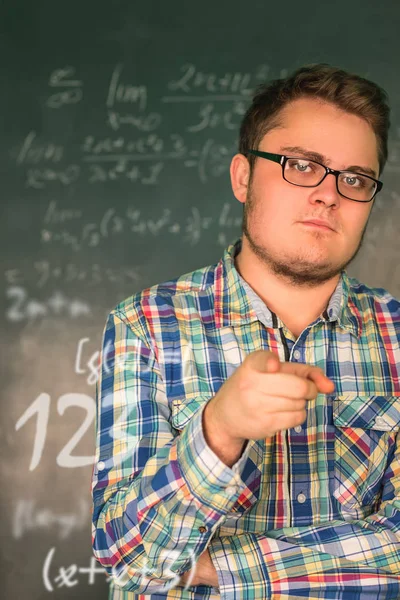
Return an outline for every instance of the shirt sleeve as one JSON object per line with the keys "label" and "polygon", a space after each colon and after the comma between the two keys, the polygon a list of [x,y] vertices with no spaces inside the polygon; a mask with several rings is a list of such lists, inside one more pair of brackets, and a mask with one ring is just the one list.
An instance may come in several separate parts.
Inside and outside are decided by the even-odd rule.
{"label": "shirt sleeve", "polygon": [[240,495],[253,496],[240,476],[247,463],[247,448],[232,469],[223,464],[207,445],[202,432],[202,409],[195,413],[180,435],[171,425],[171,414],[159,366],[141,319],[133,323],[125,315],[115,310],[110,313],[104,328],[96,394],[96,449],[92,480],[92,543],[95,557],[113,578],[114,584],[122,589],[144,594],[167,591],[177,585],[181,574],[190,569],[205,550],[217,528],[232,508]]}
{"label": "shirt sleeve", "polygon": [[246,534],[229,537],[215,537],[208,548],[217,571],[222,598],[241,600],[255,600],[268,597],[282,600],[286,598],[323,598],[353,600],[372,599],[386,600],[400,598],[400,441],[398,436],[395,453],[384,475],[382,497],[379,511],[363,519],[349,522],[337,520],[306,527],[287,528],[271,531],[266,534]]}

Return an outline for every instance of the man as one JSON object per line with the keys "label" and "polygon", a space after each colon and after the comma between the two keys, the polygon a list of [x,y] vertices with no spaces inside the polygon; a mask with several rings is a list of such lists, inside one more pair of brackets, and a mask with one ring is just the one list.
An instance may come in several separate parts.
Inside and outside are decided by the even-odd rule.
{"label": "man", "polygon": [[231,160],[231,178],[234,195],[244,206],[243,237],[227,248],[221,262],[143,291],[119,304],[110,314],[104,332],[101,379],[98,384],[97,444],[93,483],[93,545],[95,556],[112,576],[110,598],[252,599],[265,598],[400,598],[400,354],[400,303],[385,290],[369,287],[348,276],[345,269],[360,249],[387,157],[389,112],[384,91],[373,83],[328,65],[313,65],[260,88],[244,118],[240,133],[239,153]]}

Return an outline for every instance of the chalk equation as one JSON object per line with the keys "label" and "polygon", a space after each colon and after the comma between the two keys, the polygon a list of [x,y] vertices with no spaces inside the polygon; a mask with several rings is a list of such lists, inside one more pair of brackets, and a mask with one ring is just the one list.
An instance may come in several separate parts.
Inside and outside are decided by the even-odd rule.
{"label": "chalk equation", "polygon": [[[131,569],[128,565],[113,565],[110,575],[103,567],[101,567],[94,556],[89,559],[89,566],[80,567],[75,562],[67,566],[54,566],[55,561],[56,547],[52,546],[48,552],[43,563],[42,572],[42,578],[45,589],[50,592],[63,587],[70,588],[75,587],[81,583],[83,578],[86,585],[95,585],[97,576],[105,577],[105,582],[110,583],[112,579],[119,585],[124,585],[130,578],[129,573]],[[176,561],[182,556],[178,551],[169,551],[165,550],[160,553],[160,557],[167,560],[169,564],[165,570],[164,575],[168,583],[163,587],[163,591],[167,591],[179,585],[182,576],[172,570]],[[140,582],[150,582],[151,578],[155,576],[154,570],[148,566],[148,560],[147,557],[139,568],[135,567],[134,572],[135,579],[140,575]],[[186,590],[190,587],[196,572],[196,562],[194,552],[191,550],[187,553],[190,564],[190,569],[188,578],[183,589]]]}
{"label": "chalk equation", "polygon": [[[32,130],[26,136],[17,152],[16,165],[25,168],[25,187],[40,190],[55,185],[63,187],[78,184],[97,184],[107,182],[122,182],[152,186],[159,184],[161,175],[165,171],[169,172],[172,163],[179,162],[181,169],[195,169],[201,182],[205,184],[209,179],[218,177],[228,172],[230,159],[236,151],[234,143],[228,144],[209,138],[195,144],[176,133],[163,136],[153,133],[134,139],[128,136],[102,137],[87,135],[82,141],[78,155],[73,163],[68,162],[68,153],[65,146],[50,140],[40,140],[36,131]],[[202,121],[193,126],[193,131],[200,131],[204,129],[206,119],[214,128],[218,120],[206,106],[202,114]],[[236,126],[230,125],[229,129],[236,129]]]}
{"label": "chalk equation", "polygon": [[[45,134],[39,135],[36,129],[29,130],[18,146],[11,150],[16,166],[24,169],[25,187],[38,190],[52,186],[94,185],[107,182],[123,182],[145,186],[155,186],[161,183],[174,162],[178,164],[178,173],[188,169],[193,170],[203,184],[228,172],[230,159],[237,150],[236,135],[255,87],[268,79],[287,76],[287,68],[275,72],[269,64],[260,64],[250,71],[205,72],[192,63],[182,64],[176,76],[164,81],[164,90],[155,94],[145,81],[131,81],[128,67],[119,61],[109,73],[104,73],[104,95],[97,101],[105,110],[104,123],[115,136],[84,135],[77,145],[78,153],[71,157],[69,148],[63,141],[47,139]],[[50,94],[45,101],[46,108],[59,111],[66,107],[77,106],[84,101],[83,91],[84,83],[74,66],[67,65],[55,69],[49,74],[48,85]],[[396,139],[390,140],[387,172],[399,172],[400,132],[396,128]],[[169,123],[177,121],[170,111],[178,111],[180,131],[171,131]],[[222,142],[218,137],[223,133],[231,140]],[[182,113],[181,105],[188,108]],[[214,137],[207,137],[212,131]],[[158,110],[153,108],[158,103]]]}
{"label": "chalk equation", "polygon": [[[4,271],[4,277],[6,286],[22,286],[24,290],[26,285],[28,284],[34,287],[42,288],[49,284],[57,283],[62,284],[69,284],[77,282],[87,287],[93,287],[98,286],[104,283],[128,285],[132,283],[137,283],[141,277],[139,267],[121,267],[109,268],[97,263],[86,265],[68,262],[65,264],[61,264],[48,258],[31,262],[26,261],[26,267],[23,271],[21,268],[9,268]],[[28,311],[28,317],[31,311]]]}
{"label": "chalk equation", "polygon": [[[245,113],[252,92],[259,83],[272,76],[285,75],[285,69],[274,74],[269,64],[260,64],[250,71],[206,72],[191,63],[182,65],[174,77],[164,80],[162,90],[155,93],[150,84],[144,81],[132,81],[128,66],[119,61],[109,73],[104,73],[104,92],[98,99],[98,106],[104,109],[103,124],[112,134],[106,136],[87,133],[74,142],[73,157],[70,146],[62,138],[50,139],[33,127],[11,152],[17,167],[24,170],[25,187],[38,190],[53,186],[65,187],[80,184],[94,184],[109,182],[124,182],[145,186],[158,185],[173,163],[177,163],[179,170],[192,169],[203,184],[227,172],[230,158],[236,151],[235,135]],[[77,111],[84,101],[84,80],[73,65],[64,65],[50,72],[48,80],[48,95],[45,99],[45,109],[60,113],[64,110]],[[217,139],[224,131],[231,138],[228,142]],[[177,116],[180,130],[174,130],[171,125]],[[182,104],[191,109],[182,111]]]}
{"label": "chalk equation", "polygon": [[[96,220],[91,222],[85,219],[81,210],[74,215],[72,210],[68,218],[62,219],[57,217],[55,202],[53,200],[44,217],[44,226],[40,233],[40,240],[43,245],[59,244],[68,247],[77,253],[84,248],[95,248],[112,238],[123,238],[135,234],[135,239],[147,236],[156,237],[162,234],[170,236],[178,236],[183,243],[193,246],[199,243],[205,230],[215,230],[215,242],[220,245],[225,244],[227,237],[232,238],[242,222],[242,217],[233,214],[233,206],[227,202],[221,207],[219,215],[214,216],[201,214],[200,208],[192,206],[185,211],[186,215],[179,212],[175,216],[170,208],[161,208],[158,215],[150,217],[146,216],[145,211],[134,206],[129,206],[122,210],[112,207],[105,210]],[[222,239],[217,236],[224,231],[228,234]]]}
{"label": "chalk equation", "polygon": [[14,323],[20,323],[26,321],[33,321],[39,318],[61,316],[74,319],[91,314],[91,309],[89,305],[86,301],[76,298],[69,298],[64,292],[56,290],[45,300],[39,300],[34,298],[30,298],[28,292],[23,286],[11,285],[5,289],[6,296],[10,303],[5,315],[7,320]]}

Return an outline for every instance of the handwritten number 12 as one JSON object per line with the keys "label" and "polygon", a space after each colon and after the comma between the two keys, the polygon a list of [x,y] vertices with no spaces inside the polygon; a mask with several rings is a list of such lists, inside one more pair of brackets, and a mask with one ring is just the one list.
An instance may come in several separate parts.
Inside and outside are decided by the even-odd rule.
{"label": "handwritten number 12", "polygon": [[[96,456],[73,456],[71,453],[89,428],[90,428],[95,417],[95,402],[90,396],[80,393],[68,393],[59,397],[57,404],[58,412],[62,417],[67,408],[74,407],[78,407],[86,410],[86,415],[82,423],[66,445],[61,450],[56,459],[57,464],[61,467],[71,468],[87,466],[94,463]],[[15,426],[16,432],[26,424],[29,419],[36,415],[36,430],[33,451],[29,469],[31,472],[39,465],[42,455],[44,447],[49,419],[51,396],[46,393],[42,393],[36,399],[27,409],[19,419]]]}

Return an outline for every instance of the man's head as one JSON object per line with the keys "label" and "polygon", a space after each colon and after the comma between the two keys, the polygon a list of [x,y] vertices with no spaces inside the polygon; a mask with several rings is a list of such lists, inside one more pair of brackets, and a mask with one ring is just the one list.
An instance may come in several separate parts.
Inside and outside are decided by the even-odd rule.
{"label": "man's head", "polygon": [[[387,144],[389,124],[389,110],[386,93],[376,84],[328,65],[316,65],[301,68],[288,78],[274,81],[259,88],[243,120],[240,132],[239,153],[232,159],[231,170],[232,187],[237,199],[244,204],[243,231],[245,240],[252,252],[277,275],[284,277],[297,285],[312,286],[334,277],[353,260],[361,246],[373,202],[357,202],[343,197],[337,192],[335,177],[330,173],[318,187],[299,187],[284,180],[280,164],[247,153],[249,149],[310,159],[306,152],[321,155],[320,163],[337,170],[354,170],[355,164],[372,170],[377,180],[382,172],[387,159]],[[313,218],[321,218],[331,223],[335,231],[328,231],[307,226],[301,222]],[[295,147],[305,150],[288,150]]]}

